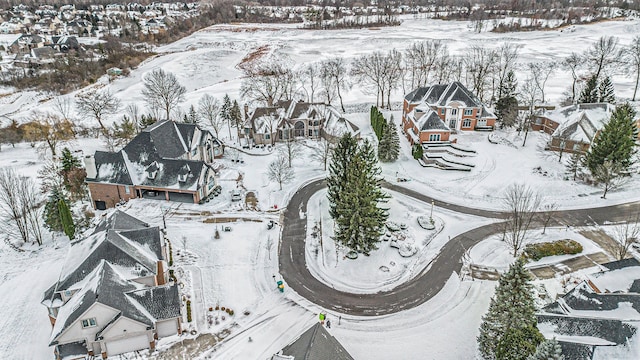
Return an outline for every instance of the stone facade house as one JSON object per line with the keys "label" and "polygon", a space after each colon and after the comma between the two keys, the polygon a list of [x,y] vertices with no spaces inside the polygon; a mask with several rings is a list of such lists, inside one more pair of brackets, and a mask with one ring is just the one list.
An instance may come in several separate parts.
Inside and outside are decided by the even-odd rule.
{"label": "stone facade house", "polygon": [[85,164],[87,172],[87,182],[94,208],[105,209],[133,198],[146,198],[195,203],[200,203],[208,197],[217,183],[216,174],[212,166],[213,160],[222,156],[224,152],[223,144],[209,132],[193,124],[177,123],[169,120],[159,122],[144,130],[128,143],[122,150],[115,152],[98,151],[92,156],[85,157]]}
{"label": "stone facade house", "polygon": [[405,135],[411,144],[450,142],[450,135],[459,131],[476,130],[480,131],[493,130],[495,126],[496,116],[472,93],[463,85],[457,81],[449,84],[435,85],[417,88],[405,96],[403,103],[402,126]]}
{"label": "stone facade house", "polygon": [[106,357],[143,349],[154,349],[156,339],[180,333],[181,304],[177,285],[168,282],[167,248],[159,227],[153,227],[120,211],[116,211],[101,221],[91,235],[73,242],[58,280],[44,294],[42,304],[47,307],[52,328],[50,342],[58,359],[93,356]]}
{"label": "stone facade house", "polygon": [[299,139],[318,139],[322,137],[329,138],[340,136],[345,132],[349,132],[355,136],[359,136],[359,128],[341,116],[340,112],[330,105],[322,103],[315,103],[287,101],[282,101],[271,107],[258,107],[246,116],[247,120],[244,136],[249,137],[255,145],[273,145],[277,142]]}

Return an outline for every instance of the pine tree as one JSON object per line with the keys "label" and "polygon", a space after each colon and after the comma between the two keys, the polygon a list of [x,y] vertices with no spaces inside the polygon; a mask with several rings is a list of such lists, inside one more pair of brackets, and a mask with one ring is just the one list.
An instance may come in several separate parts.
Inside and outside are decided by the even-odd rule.
{"label": "pine tree", "polygon": [[[485,359],[511,358],[509,354],[516,354],[521,359],[533,353],[536,347],[541,340],[541,336],[537,328],[537,320],[535,316],[535,310],[530,273],[525,269],[523,260],[519,258],[515,263],[511,265],[508,271],[501,275],[494,296],[491,300],[488,312],[483,317],[479,335],[477,339],[480,352]],[[511,346],[510,350],[505,350],[507,346]]]}
{"label": "pine tree", "polygon": [[611,118],[594,140],[590,148],[585,157],[585,165],[593,175],[599,166],[603,165],[608,160],[622,171],[627,171],[633,163],[633,156],[635,153],[635,144],[637,131],[637,127],[634,120],[636,114],[633,108],[627,103],[617,107],[611,116]]}
{"label": "pine tree", "polygon": [[580,170],[582,166],[582,164],[583,154],[577,152],[572,154],[566,167],[567,174],[571,175],[574,182],[576,179],[577,175]]}
{"label": "pine tree", "polygon": [[370,113],[370,120],[372,128],[376,136],[379,141],[382,139],[383,133],[386,126],[387,125],[383,115],[378,109],[378,108],[372,105]]}
{"label": "pine tree", "polygon": [[601,82],[598,87],[598,102],[615,104],[615,98],[614,89],[613,85],[609,76],[606,76]]}
{"label": "pine tree", "polygon": [[391,117],[389,122],[387,123],[381,139],[378,145],[378,158],[383,162],[391,162],[396,161],[399,155],[399,148],[400,144],[399,137],[395,124],[393,122],[393,118]]}
{"label": "pine tree", "polygon": [[139,125],[140,129],[144,129],[156,123],[158,121],[151,115],[147,115],[145,116],[144,114],[140,116]]}
{"label": "pine tree", "polygon": [[66,201],[62,196],[58,201],[58,209],[61,223],[64,233],[68,236],[70,240],[73,240],[75,235],[75,227],[72,216]]}
{"label": "pine tree", "polygon": [[242,112],[238,103],[237,100],[234,100],[230,112],[230,118],[233,124],[238,127],[238,130],[242,124]]}
{"label": "pine tree", "polygon": [[44,208],[44,219],[45,225],[49,230],[54,231],[64,231],[58,205],[59,201],[63,198],[63,195],[60,188],[56,187],[53,187]]}
{"label": "pine tree", "polygon": [[68,171],[73,169],[78,168],[81,166],[80,160],[72,154],[69,148],[65,147],[62,151],[61,156],[61,171]]}
{"label": "pine tree", "polygon": [[189,109],[188,113],[186,115],[185,113],[184,121],[185,123],[194,124],[198,124],[200,120],[197,112],[195,108],[192,103]]}
{"label": "pine tree", "polygon": [[509,71],[506,78],[501,87],[500,92],[501,96],[496,103],[495,110],[497,119],[501,124],[501,128],[510,127],[516,123],[518,114],[518,108],[517,110],[518,103],[516,90],[517,88],[517,81],[513,72],[514,71]]}
{"label": "pine tree", "polygon": [[388,197],[381,189],[380,184],[381,180],[379,176],[381,171],[377,164],[377,160],[372,145],[366,140],[361,146],[347,133],[340,139],[333,156],[328,179],[328,196],[330,203],[330,213],[335,222],[336,228],[334,239],[341,244],[366,255],[376,248],[376,243],[380,241],[384,224],[388,216],[387,210],[379,207],[379,203],[384,202]]}
{"label": "pine tree", "polygon": [[594,76],[590,77],[587,82],[584,89],[583,89],[579,98],[579,103],[594,103],[598,102],[599,97],[598,96],[598,87],[597,78],[594,74]]}
{"label": "pine tree", "polygon": [[223,103],[220,109],[220,111],[219,116],[226,121],[229,121],[231,118],[231,110],[233,106],[230,98],[228,94],[225,94],[224,98],[223,99]]}
{"label": "pine tree", "polygon": [[554,339],[548,340],[543,341],[537,348],[535,353],[527,358],[527,360],[563,360],[565,359],[562,353],[562,349],[558,342]]}

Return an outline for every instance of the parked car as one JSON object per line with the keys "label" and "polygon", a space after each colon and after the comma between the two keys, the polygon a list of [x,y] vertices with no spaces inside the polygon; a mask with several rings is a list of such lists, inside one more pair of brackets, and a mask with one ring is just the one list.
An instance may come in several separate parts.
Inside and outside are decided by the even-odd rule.
{"label": "parked car", "polygon": [[236,201],[241,201],[242,199],[241,193],[239,189],[238,191],[236,188],[236,190],[232,190],[231,195],[231,200],[235,202]]}

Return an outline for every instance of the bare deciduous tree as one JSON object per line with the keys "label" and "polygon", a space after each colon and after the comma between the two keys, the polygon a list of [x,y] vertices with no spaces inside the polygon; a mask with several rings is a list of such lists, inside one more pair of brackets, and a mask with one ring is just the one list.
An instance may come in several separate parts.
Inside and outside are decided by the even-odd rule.
{"label": "bare deciduous tree", "polygon": [[535,106],[540,100],[539,96],[540,94],[539,88],[533,78],[529,77],[522,83],[519,94],[520,102],[525,104],[528,108],[528,113],[525,117],[521,117],[520,126],[519,124],[518,133],[523,130],[525,131],[525,137],[523,142],[523,146],[525,146],[529,128],[530,127],[530,123],[533,117],[535,109]]}
{"label": "bare deciduous tree", "polygon": [[544,103],[545,101],[545,90],[546,84],[549,78],[556,68],[557,64],[551,60],[547,62],[528,63],[528,67],[530,72],[530,79],[532,79],[535,85],[538,89],[541,97],[541,102]]}
{"label": "bare deciduous tree", "polygon": [[76,106],[79,113],[84,116],[93,117],[99,124],[103,130],[107,130],[102,120],[109,115],[115,113],[120,106],[120,101],[112,94],[108,90],[100,91],[92,89],[77,96],[76,102]]}
{"label": "bare deciduous tree", "polygon": [[622,173],[624,169],[622,165],[618,163],[611,160],[605,160],[604,163],[597,165],[593,171],[592,175],[599,184],[604,188],[604,192],[601,198],[606,200],[606,195],[609,190],[617,185],[617,181],[622,177]]}
{"label": "bare deciduous tree", "polygon": [[283,147],[281,147],[279,151],[281,155],[287,159],[288,165],[290,168],[292,165],[292,161],[300,155],[300,144],[292,139],[288,139],[283,142]]}
{"label": "bare deciduous tree", "polygon": [[181,84],[173,73],[165,71],[161,69],[156,69],[144,77],[144,88],[142,91],[146,101],[151,109],[163,109],[165,112],[166,119],[170,119],[171,110],[177,107],[180,103],[184,101],[184,96],[186,92],[186,88]]}
{"label": "bare deciduous tree", "polygon": [[21,178],[13,169],[0,169],[0,216],[3,220],[1,226],[4,233],[17,236],[25,243],[32,240],[41,245],[42,239],[40,219],[42,215],[40,212],[43,201],[42,197],[35,184],[30,178]]}
{"label": "bare deciduous tree", "polygon": [[288,166],[288,162],[286,158],[283,154],[278,154],[275,160],[270,163],[268,170],[268,175],[269,179],[274,181],[278,183],[281,191],[282,189],[282,185],[289,182],[294,179],[295,176],[293,168]]}
{"label": "bare deciduous tree", "polygon": [[348,90],[347,73],[348,75],[347,68],[345,61],[341,58],[334,58],[332,59],[326,60],[321,63],[321,73],[322,83],[327,93],[335,93],[338,97],[342,111],[344,112],[345,110],[340,89]]}
{"label": "bare deciduous tree", "polygon": [[140,131],[140,124],[141,116],[142,116],[140,108],[137,104],[133,103],[126,105],[125,111],[126,113],[129,117],[134,123],[138,132]]}
{"label": "bare deciduous tree", "polygon": [[[321,68],[317,63],[311,63],[304,68],[300,73],[302,78],[302,84],[305,90],[307,97],[307,101],[313,103],[314,101],[315,93],[319,86],[320,86]],[[308,87],[309,90],[307,90],[307,85]]]}
{"label": "bare deciduous tree", "polygon": [[[353,61],[350,74],[363,84],[365,88],[368,86],[374,87],[376,91],[376,105],[385,106],[385,99],[390,99],[390,92],[398,86],[401,79],[401,55],[397,50],[393,50],[385,54],[378,51],[373,53],[360,56]],[[367,93],[373,93],[372,90]]]}
{"label": "bare deciduous tree", "polygon": [[576,102],[575,101],[577,97],[576,90],[576,86],[579,78],[578,71],[580,67],[584,64],[584,59],[577,53],[573,52],[573,53],[563,60],[562,65],[565,69],[567,69],[571,72],[572,78],[572,85],[571,90],[572,98],[572,102]]}
{"label": "bare deciduous tree", "polygon": [[609,244],[608,249],[617,260],[621,260],[627,257],[629,251],[632,245],[640,242],[639,235],[640,237],[640,227],[638,223],[640,219],[638,215],[636,215],[635,219],[629,219],[622,224],[615,226],[612,239],[616,242]]}
{"label": "bare deciduous tree", "polygon": [[[496,80],[493,86],[493,98],[499,99],[503,97],[502,91],[503,89],[503,85],[509,72],[514,70],[517,61],[519,46],[512,43],[505,43],[497,50],[497,56],[495,76]],[[497,89],[497,97],[495,92]]]}
{"label": "bare deciduous tree", "polygon": [[632,101],[635,101],[640,80],[640,36],[636,36],[632,41],[627,50],[626,53],[627,62],[631,69],[635,74],[635,84],[633,96]]}
{"label": "bare deciduous tree", "polygon": [[447,45],[443,42],[439,40],[426,40],[428,41],[417,42],[413,43],[404,53],[405,65],[407,78],[410,88],[413,89],[431,84],[432,73],[436,73],[438,69],[443,63],[443,59],[448,57],[448,52]]}
{"label": "bare deciduous tree", "polygon": [[601,73],[619,62],[620,54],[618,50],[618,38],[614,36],[601,36],[585,53],[586,59],[596,80],[599,80]]}
{"label": "bare deciduous tree", "polygon": [[[323,170],[327,171],[327,166],[331,158],[333,151],[335,147],[335,143],[325,137],[321,137],[317,143],[312,154],[311,153],[312,158],[320,162],[323,166]],[[333,134],[329,134],[328,138],[331,138]],[[325,131],[331,131],[324,128]]]}
{"label": "bare deciduous tree", "polygon": [[506,211],[509,215],[507,219],[504,223],[504,240],[508,247],[514,252],[512,254],[515,258],[527,242],[527,233],[536,215],[536,212],[540,207],[542,199],[540,195],[529,187],[523,184],[512,184],[506,190],[503,205]]}
{"label": "bare deciduous tree", "polygon": [[472,91],[483,101],[485,97],[485,91],[489,80],[495,70],[498,57],[496,50],[489,49],[482,46],[474,45],[467,50],[464,60],[466,67],[467,77],[470,77],[470,81],[472,86]]}
{"label": "bare deciduous tree", "polygon": [[57,96],[54,102],[54,108],[57,113],[65,120],[69,120],[71,118],[71,114],[73,109],[73,102],[69,97],[65,96]]}
{"label": "bare deciduous tree", "polygon": [[552,203],[546,203],[543,207],[542,205],[542,210],[540,213],[541,218],[542,216],[543,225],[543,229],[542,234],[545,234],[546,230],[547,227],[553,215],[553,212],[557,210],[558,208],[558,204],[554,202],[550,202]]}
{"label": "bare deciduous tree", "polygon": [[200,115],[213,129],[215,133],[216,138],[218,138],[219,131],[222,126],[224,121],[220,115],[221,107],[219,100],[208,94],[206,94],[199,100],[198,107],[198,111]]}
{"label": "bare deciduous tree", "polygon": [[245,77],[242,82],[240,91],[242,96],[262,103],[268,106],[273,106],[277,101],[291,99],[297,80],[294,75],[290,62],[286,57],[278,59],[267,59],[258,61],[245,69]]}

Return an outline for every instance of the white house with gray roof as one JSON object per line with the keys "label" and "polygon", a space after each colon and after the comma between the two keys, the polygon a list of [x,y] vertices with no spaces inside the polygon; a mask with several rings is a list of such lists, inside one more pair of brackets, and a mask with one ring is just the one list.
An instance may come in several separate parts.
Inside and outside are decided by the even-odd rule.
{"label": "white house with gray roof", "polygon": [[55,347],[55,353],[58,359],[76,356],[100,356],[105,357],[143,349],[154,349],[156,339],[180,333],[181,305],[177,286],[167,282],[166,248],[163,237],[158,227],[153,227],[120,211],[116,211],[101,221],[92,234],[72,243],[58,280],[45,293],[41,303],[47,307],[53,328],[50,338],[50,345]]}

